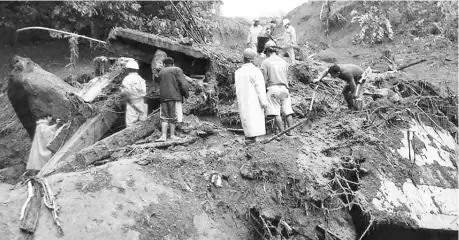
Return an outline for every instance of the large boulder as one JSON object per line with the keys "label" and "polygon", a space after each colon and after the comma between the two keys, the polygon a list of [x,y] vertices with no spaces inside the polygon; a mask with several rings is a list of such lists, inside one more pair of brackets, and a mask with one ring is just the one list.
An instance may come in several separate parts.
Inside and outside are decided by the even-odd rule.
{"label": "large boulder", "polygon": [[45,70],[30,59],[16,56],[12,60],[12,65],[13,69],[9,77],[8,90],[8,97],[14,108],[18,117],[30,136],[33,136],[36,124],[35,123],[38,119],[50,116],[67,120],[67,118],[70,114],[71,104],[67,95],[69,93],[75,93],[76,89],[71,86],[55,75]]}

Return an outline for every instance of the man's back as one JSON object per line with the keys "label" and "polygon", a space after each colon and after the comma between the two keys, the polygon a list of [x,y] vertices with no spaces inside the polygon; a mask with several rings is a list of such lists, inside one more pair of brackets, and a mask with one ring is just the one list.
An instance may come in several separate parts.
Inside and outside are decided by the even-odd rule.
{"label": "man's back", "polygon": [[188,87],[182,70],[178,67],[172,66],[163,68],[159,73],[160,89],[160,95],[161,101],[168,101],[172,100],[177,101],[182,101],[182,97],[188,97]]}
{"label": "man's back", "polygon": [[144,79],[137,73],[131,72],[133,73],[130,73],[123,79],[122,84],[125,89],[129,92],[130,96],[132,99],[136,99],[143,98],[146,94],[146,84]]}
{"label": "man's back", "polygon": [[364,72],[364,70],[358,66],[354,64],[341,64],[337,65],[340,67],[341,72],[339,76],[339,78],[340,78],[346,81],[350,81],[351,76],[353,77],[354,81],[357,80],[361,79],[362,76]]}
{"label": "man's back", "polygon": [[273,55],[264,60],[261,65],[261,69],[265,78],[266,83],[267,87],[275,85],[285,85],[288,89],[288,82],[287,78],[288,74],[288,63],[282,58],[277,55],[273,54]]}

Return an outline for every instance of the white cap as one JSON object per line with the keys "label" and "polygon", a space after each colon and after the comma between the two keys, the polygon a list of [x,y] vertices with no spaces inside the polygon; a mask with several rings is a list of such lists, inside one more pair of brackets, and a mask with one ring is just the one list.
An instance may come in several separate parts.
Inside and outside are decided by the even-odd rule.
{"label": "white cap", "polygon": [[290,23],[291,22],[287,19],[283,19],[283,26],[284,26]]}
{"label": "white cap", "polygon": [[133,60],[131,60],[127,62],[125,67],[131,69],[139,70],[137,69],[139,69],[139,65],[138,65],[137,61]]}
{"label": "white cap", "polygon": [[254,21],[260,21],[260,19],[258,18],[254,18]]}
{"label": "white cap", "polygon": [[256,51],[251,48],[246,48],[243,53],[244,58],[249,59],[253,59],[255,58],[257,54]]}
{"label": "white cap", "polygon": [[274,41],[270,40],[267,42],[266,43],[264,47],[265,49],[271,47],[275,47],[276,45],[276,43]]}

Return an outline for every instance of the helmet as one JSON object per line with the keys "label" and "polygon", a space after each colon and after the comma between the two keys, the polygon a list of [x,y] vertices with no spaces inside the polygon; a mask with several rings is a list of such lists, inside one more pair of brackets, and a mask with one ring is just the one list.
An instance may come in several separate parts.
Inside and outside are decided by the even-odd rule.
{"label": "helmet", "polygon": [[270,40],[267,42],[266,43],[264,47],[266,49],[270,47],[276,47],[277,46],[275,42],[271,40]]}
{"label": "helmet", "polygon": [[283,19],[283,26],[284,26],[290,23],[291,22],[287,19]]}
{"label": "helmet", "polygon": [[249,59],[254,59],[256,56],[257,55],[256,51],[251,48],[248,48],[244,50],[243,54],[244,58]]}
{"label": "helmet", "polygon": [[131,60],[127,62],[125,67],[131,69],[139,70],[137,69],[139,69],[139,65],[138,65],[137,61],[133,60]]}

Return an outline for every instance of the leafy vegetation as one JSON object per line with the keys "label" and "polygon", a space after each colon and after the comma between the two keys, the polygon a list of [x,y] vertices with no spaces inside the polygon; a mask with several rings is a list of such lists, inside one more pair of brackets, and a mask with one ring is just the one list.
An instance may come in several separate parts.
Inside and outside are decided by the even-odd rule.
{"label": "leafy vegetation", "polygon": [[[105,38],[112,27],[126,27],[168,36],[180,37],[198,33],[191,33],[189,26],[193,25],[196,31],[201,31],[203,36],[209,40],[211,36],[211,31],[218,27],[212,17],[218,14],[222,1],[185,1],[181,2],[163,1],[66,1],[44,2],[22,1],[0,2],[0,25],[16,29],[24,27],[35,26],[47,27],[84,34],[89,34],[97,38]],[[181,21],[181,16],[186,14],[187,22]]]}
{"label": "leafy vegetation", "polygon": [[[456,42],[458,39],[458,1],[416,1],[412,0],[402,1],[372,1],[366,0],[353,3],[353,10],[351,13],[351,22],[359,23],[361,29],[359,33],[356,37],[356,40],[361,42],[378,43],[393,40],[397,34],[410,34],[419,37],[431,34],[441,36]],[[342,27],[346,20],[342,16],[348,16],[343,12],[349,8],[342,8],[341,10],[331,14],[330,7],[335,1],[326,1],[322,7],[321,16],[327,16],[320,19],[325,22],[327,33],[333,26]]]}

